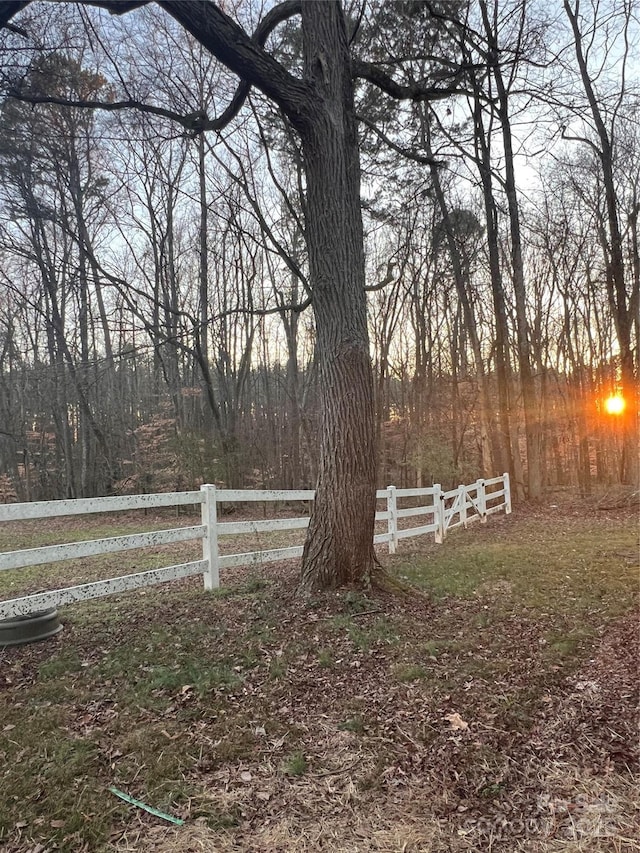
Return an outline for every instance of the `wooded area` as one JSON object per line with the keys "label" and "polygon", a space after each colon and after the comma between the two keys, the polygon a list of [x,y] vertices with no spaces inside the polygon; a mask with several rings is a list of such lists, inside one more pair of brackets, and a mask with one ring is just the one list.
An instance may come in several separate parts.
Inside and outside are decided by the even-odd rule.
{"label": "wooded area", "polygon": [[[627,0],[603,3],[445,2],[348,2],[306,4],[286,3],[266,10],[248,1],[224,9],[274,62],[267,70],[287,69],[291,98],[275,97],[263,77],[244,87],[188,28],[204,3],[121,3],[118,17],[94,5],[0,3],[2,86],[0,153],[0,501],[35,500],[191,488],[204,481],[232,487],[309,487],[342,456],[321,452],[320,433],[330,431],[345,453],[370,455],[367,427],[344,433],[343,413],[368,406],[367,334],[372,358],[378,486],[451,485],[508,471],[518,497],[540,498],[547,487],[637,482],[640,156],[637,17]],[[362,200],[365,257],[358,261],[358,210],[343,220],[342,185],[331,173],[342,156],[344,181]],[[360,262],[366,282],[368,327],[355,329],[349,301],[361,300]],[[318,145],[317,126],[337,128],[345,151]],[[607,413],[604,400],[617,392],[627,401],[622,415]],[[311,110],[307,87],[328,92],[325,109]],[[331,272],[341,263],[354,268],[349,286]],[[345,117],[353,104],[353,129],[332,109],[342,97]],[[361,174],[349,151],[349,134],[357,135]],[[328,424],[328,398],[344,412]],[[308,227],[311,208],[324,220],[320,229]],[[361,379],[352,382],[353,359],[360,360]],[[337,65],[326,44],[344,53]]]}

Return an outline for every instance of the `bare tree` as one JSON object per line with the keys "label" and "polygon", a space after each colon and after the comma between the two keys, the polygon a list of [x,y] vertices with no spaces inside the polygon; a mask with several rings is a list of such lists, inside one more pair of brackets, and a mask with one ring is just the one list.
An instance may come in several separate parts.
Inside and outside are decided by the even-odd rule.
{"label": "bare tree", "polygon": [[[589,67],[589,39],[585,41],[583,27],[598,27],[597,17],[590,24],[584,20],[579,1],[564,0],[564,9],[571,27],[575,55],[580,77],[592,123],[592,135],[581,139],[596,155],[604,192],[605,210],[601,243],[606,262],[607,290],[620,350],[620,375],[622,390],[628,402],[624,420],[625,437],[620,480],[638,484],[640,480],[640,468],[637,449],[638,375],[632,340],[633,327],[638,328],[637,313],[639,309],[638,280],[634,273],[634,261],[627,272],[621,221],[620,199],[616,187],[614,167],[620,114],[627,94],[625,72],[631,48],[632,13],[630,4],[625,4],[621,10],[623,34],[622,83],[611,108],[607,110],[607,102],[597,94],[595,79]],[[566,139],[577,139],[570,130],[563,133]],[[635,206],[632,210],[632,225],[638,212]]]}
{"label": "bare tree", "polygon": [[[376,563],[372,544],[375,509],[376,467],[373,382],[368,338],[362,222],[360,207],[360,171],[354,95],[354,76],[365,77],[393,97],[422,100],[443,95],[442,90],[398,83],[373,64],[352,61],[344,12],[339,2],[300,3],[289,0],[274,8],[264,19],[253,39],[214,3],[159,0],[158,4],[243,81],[230,113],[234,116],[252,84],[277,104],[301,138],[306,185],[306,234],[316,327],[319,378],[322,397],[322,432],[316,500],[303,555],[302,585],[306,590],[352,582],[369,584],[374,579]],[[296,78],[260,46],[278,22],[300,13],[302,22],[303,78]],[[211,123],[201,114],[182,118],[182,123],[191,129],[222,128],[227,117]],[[0,7],[0,24],[5,24],[25,3],[5,2]],[[121,13],[138,4],[99,3]]]}

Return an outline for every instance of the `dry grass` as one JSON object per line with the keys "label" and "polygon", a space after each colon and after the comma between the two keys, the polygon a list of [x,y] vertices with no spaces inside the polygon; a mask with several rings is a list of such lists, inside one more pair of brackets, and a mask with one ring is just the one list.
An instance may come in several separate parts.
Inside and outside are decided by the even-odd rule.
{"label": "dry grass", "polygon": [[[170,853],[198,851],[282,851],[286,853],[313,853],[322,849],[340,853],[372,853],[376,851],[404,851],[408,853],[441,853],[445,851],[507,850],[537,853],[630,853],[639,850],[640,787],[624,775],[613,773],[606,777],[595,776],[576,766],[557,763],[540,768],[537,780],[539,786],[537,815],[525,819],[517,815],[498,814],[490,818],[463,818],[454,834],[450,823],[430,816],[438,790],[425,787],[424,778],[407,778],[402,786],[386,792],[384,798],[361,794],[351,778],[344,779],[338,789],[330,783],[301,783],[288,792],[290,801],[296,804],[307,803],[309,808],[304,812],[289,808],[285,814],[267,819],[247,833],[210,829],[198,818],[184,828],[149,826],[144,820],[131,827],[109,847],[110,853]],[[252,795],[245,793],[223,799],[210,796],[216,808],[242,807]]]}

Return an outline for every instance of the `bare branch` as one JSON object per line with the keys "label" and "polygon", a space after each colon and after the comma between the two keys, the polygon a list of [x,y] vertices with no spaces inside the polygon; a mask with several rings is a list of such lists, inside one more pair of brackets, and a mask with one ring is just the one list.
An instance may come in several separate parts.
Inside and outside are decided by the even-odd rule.
{"label": "bare branch", "polygon": [[352,73],[354,77],[365,79],[392,97],[398,100],[427,101],[441,100],[456,95],[469,94],[469,92],[459,85],[456,81],[466,73],[468,67],[461,65],[452,76],[453,83],[446,87],[427,86],[419,82],[406,84],[401,84],[388,75],[376,64],[359,60],[352,60]]}
{"label": "bare branch", "polygon": [[25,94],[16,88],[8,89],[8,96],[16,100],[33,104],[49,104],[67,107],[93,109],[99,109],[105,111],[116,111],[126,109],[134,109],[141,112],[163,117],[179,123],[189,131],[196,132],[202,130],[206,122],[203,118],[203,113],[199,112],[183,115],[172,110],[131,99],[110,102],[94,100],[84,100],[78,101],[58,96]]}
{"label": "bare branch", "polygon": [[4,28],[11,32],[24,38],[28,38],[28,32],[23,28],[16,25],[10,23],[6,23]]}
{"label": "bare branch", "polygon": [[[120,15],[125,14],[135,9],[148,4],[151,0],[85,0],[85,4],[107,9],[112,14]],[[3,0],[0,3],[0,28],[6,28],[16,31],[16,28],[8,23],[11,19],[23,9],[30,4],[31,0]]]}
{"label": "bare branch", "polygon": [[[305,233],[304,219],[300,217],[285,188],[279,180],[276,174],[273,164],[271,151],[264,133],[263,125],[257,112],[252,104],[253,114],[263,148],[264,153],[269,174],[292,218],[295,222],[301,234]],[[294,159],[297,167],[300,162],[296,152]],[[301,206],[303,206],[303,193],[299,192]]]}
{"label": "bare branch", "polygon": [[561,131],[561,138],[567,141],[574,141],[582,143],[587,145],[596,153],[599,158],[602,158],[603,154],[596,144],[591,140],[585,137],[570,135],[566,132],[566,128],[562,126]]}
{"label": "bare branch", "polygon": [[378,291],[383,289],[393,282],[396,277],[394,275],[394,271],[396,264],[395,257],[392,257],[388,260],[386,273],[384,279],[373,285],[365,286],[365,290],[368,292]]}
{"label": "bare branch", "polygon": [[[259,23],[252,38],[260,47],[264,46],[268,37],[278,25],[293,16],[300,13],[301,0],[285,0],[277,6],[271,9]],[[245,102],[252,85],[246,80],[242,79],[230,103],[221,115],[210,123],[207,129],[216,130],[221,130],[236,116]]]}
{"label": "bare branch", "polygon": [[223,318],[242,315],[246,315],[263,317],[278,314],[289,311],[296,313],[301,313],[311,305],[312,301],[312,297],[308,297],[301,302],[283,304],[279,304],[275,307],[271,308],[254,308],[256,307],[247,308],[239,307],[220,312],[212,316],[211,320],[219,320]]}
{"label": "bare branch", "polygon": [[224,140],[220,140],[229,153],[234,158],[240,174],[235,173],[217,154],[214,147],[207,143],[210,153],[234,183],[241,188],[253,211],[254,216],[258,222],[263,233],[269,240],[277,253],[282,259],[291,272],[299,279],[306,292],[310,293],[311,289],[307,278],[301,268],[278,239],[269,225],[263,214],[256,196],[251,193],[250,184],[245,167],[236,151]]}
{"label": "bare branch", "polygon": [[[288,72],[284,66],[271,56],[231,18],[214,3],[203,0],[157,0],[158,5],[182,25],[193,37],[250,86],[254,85],[279,105],[294,125],[299,126],[305,124],[306,114],[312,103],[311,87]],[[264,40],[275,25],[300,10],[296,2],[290,3],[286,2],[275,8],[265,19],[268,25]]]}
{"label": "bare branch", "polygon": [[[263,49],[264,42],[277,25],[300,11],[301,0],[287,0],[272,9],[259,24],[253,38],[211,0],[157,0],[157,4],[175,19],[200,43],[242,80],[231,103],[219,118],[211,120],[200,114],[183,117],[167,115],[194,132],[205,130],[219,130],[235,116],[244,102],[251,86],[256,86],[279,105],[295,126],[303,124],[312,99],[310,86],[289,73],[280,63]],[[0,27],[6,26],[10,19],[29,4],[29,0],[0,0]],[[86,5],[96,5],[115,13],[124,13],[144,4],[144,0],[120,3],[113,0],[84,0]],[[160,115],[155,107],[146,110]]]}
{"label": "bare branch", "polygon": [[361,115],[357,115],[358,120],[368,127],[389,147],[406,158],[414,161],[423,165],[436,166],[442,166],[446,165],[445,161],[437,161],[432,158],[403,147],[395,143],[373,122]]}

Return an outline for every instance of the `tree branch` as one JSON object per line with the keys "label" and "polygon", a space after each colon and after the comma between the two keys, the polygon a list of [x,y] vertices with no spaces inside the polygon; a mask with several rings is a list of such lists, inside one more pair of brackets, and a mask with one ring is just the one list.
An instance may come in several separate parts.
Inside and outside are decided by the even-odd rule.
{"label": "tree branch", "polygon": [[311,289],[307,278],[298,264],[281,243],[271,229],[264,216],[257,199],[250,191],[250,182],[247,176],[245,166],[236,151],[223,140],[223,144],[236,163],[240,174],[236,174],[217,154],[214,148],[210,145],[208,146],[211,154],[228,176],[242,191],[251,207],[262,232],[270,241],[275,250],[289,269],[300,281],[306,292],[310,294]]}
{"label": "tree branch", "polygon": [[[253,41],[262,48],[268,37],[278,25],[296,14],[300,13],[302,0],[285,0],[277,6],[271,9],[259,23],[253,35]],[[242,79],[230,103],[221,115],[210,123],[209,129],[218,131],[224,128],[239,112],[246,100],[252,86],[247,80]]]}
{"label": "tree branch", "polygon": [[25,94],[17,88],[11,88],[7,91],[8,96],[16,100],[32,104],[49,104],[67,107],[91,109],[99,109],[105,111],[115,111],[125,109],[133,109],[137,111],[167,118],[180,124],[187,130],[193,132],[198,132],[203,129],[207,129],[206,113],[198,112],[184,115],[165,108],[144,103],[134,99],[110,102],[94,100],[76,100],[54,96]]}
{"label": "tree branch", "polygon": [[[93,100],[77,101],[51,96],[42,96],[28,95],[16,88],[11,89],[8,94],[15,99],[31,103],[47,103],[70,107],[77,107],[110,111],[125,109],[135,109],[142,112],[167,118],[180,124],[188,131],[195,134],[205,131],[220,131],[236,117],[246,100],[251,88],[251,83],[248,78],[243,77],[230,103],[221,115],[214,119],[209,119],[205,111],[198,111],[184,115],[165,108],[144,103],[134,99],[128,99],[111,102],[104,102]],[[271,9],[259,23],[251,40],[260,50],[264,45],[268,37],[279,24],[300,12],[301,0],[285,0],[277,6]],[[147,0],[134,0],[124,3],[115,3],[110,0],[87,0],[88,4],[106,8],[111,12],[121,14],[132,9],[146,4]],[[3,19],[3,5],[17,6],[16,12],[28,3],[0,4],[0,25]],[[164,6],[181,5],[174,3],[160,3]],[[237,28],[248,39],[247,34]],[[204,5],[214,7],[210,2]],[[197,5],[191,1],[190,6]]]}
{"label": "tree branch", "polygon": [[394,278],[394,269],[396,265],[395,258],[393,255],[387,262],[387,268],[385,278],[375,284],[365,286],[365,291],[370,292],[378,291],[383,289],[393,282]]}
{"label": "tree branch", "polygon": [[[184,117],[157,112],[160,108],[150,108],[145,111],[172,118],[194,132],[205,130],[220,130],[236,115],[244,102],[251,86],[255,86],[278,104],[296,127],[304,125],[307,111],[312,103],[311,87],[291,74],[262,48],[266,40],[277,25],[300,11],[301,0],[286,0],[271,10],[260,23],[253,38],[211,0],[156,0],[157,4],[170,15],[201,44],[233,72],[241,78],[241,82],[229,106],[219,118],[211,120],[199,113]],[[122,3],[111,0],[82,0],[87,5],[96,5],[116,14],[126,12],[145,4],[145,0],[126,0]],[[31,0],[0,0],[0,27],[5,27],[12,17],[28,5]]]}
{"label": "tree branch", "polygon": [[[84,0],[85,4],[107,9],[111,14],[122,15],[134,9],[148,4],[151,0]],[[31,0],[3,0],[0,3],[0,29],[7,27],[8,29],[15,30],[14,26],[7,23],[24,8],[30,4]]]}
{"label": "tree branch", "polygon": [[[373,84],[390,96],[398,100],[431,101],[445,99],[454,95],[462,94],[469,95],[468,91],[453,82],[450,86],[444,87],[426,86],[420,83],[400,84],[387,74],[377,64],[354,59],[352,63],[352,75],[357,78],[364,79]],[[456,73],[452,75],[454,81],[463,75],[467,70],[465,66],[460,66]]]}
{"label": "tree branch", "polygon": [[[200,43],[248,85],[254,85],[281,107],[294,126],[299,127],[305,124],[306,114],[312,103],[312,88],[306,83],[298,79],[290,73],[214,3],[207,0],[156,0],[158,5],[174,18]],[[299,11],[299,3],[286,1],[267,14],[264,40],[276,24]],[[234,108],[234,100],[228,109]]]}
{"label": "tree branch", "polygon": [[392,149],[406,158],[414,161],[423,165],[436,166],[445,166],[445,161],[437,161],[431,157],[419,154],[403,147],[395,143],[373,122],[361,115],[357,115],[358,120],[364,124],[369,128],[387,145]]}
{"label": "tree branch", "polygon": [[244,315],[263,317],[269,316],[285,312],[302,313],[312,304],[312,297],[309,296],[301,302],[282,303],[272,308],[245,308],[239,307],[220,312],[212,316],[211,320],[219,320],[228,317]]}
{"label": "tree branch", "polygon": [[568,134],[564,125],[561,129],[561,139],[568,141],[576,141],[588,145],[596,154],[601,160],[603,156],[603,153],[593,141],[585,137],[577,136]]}

